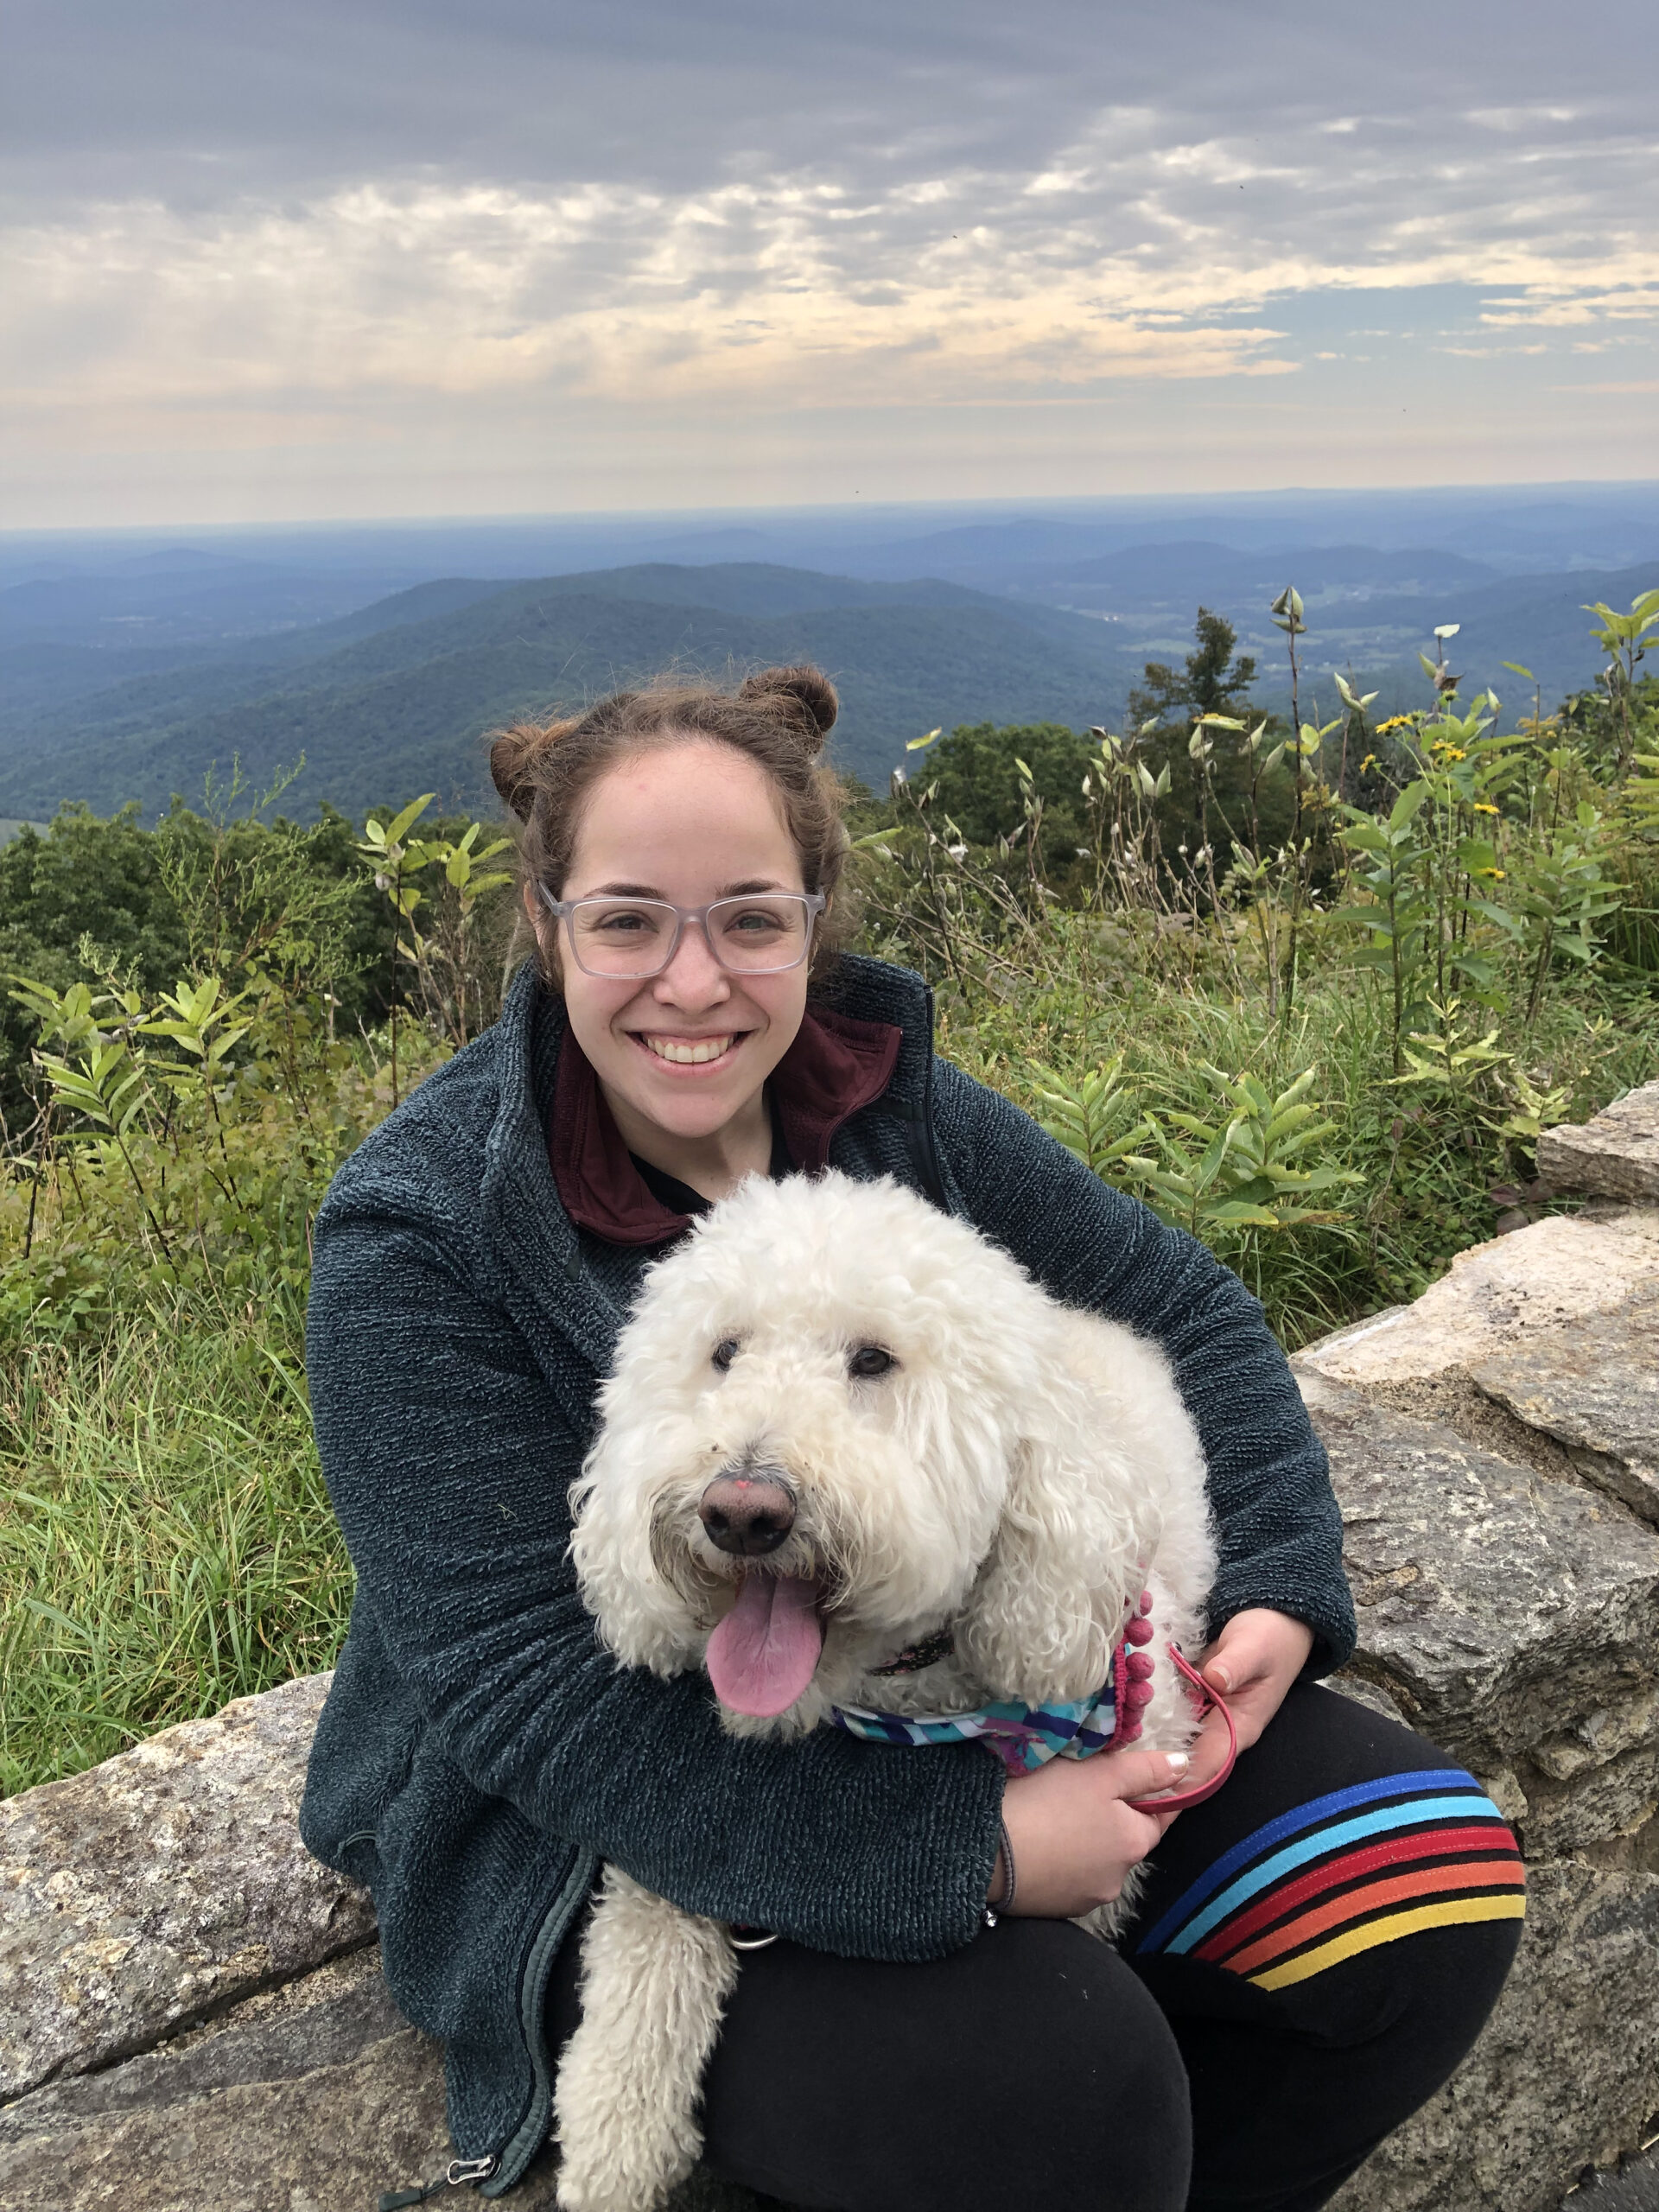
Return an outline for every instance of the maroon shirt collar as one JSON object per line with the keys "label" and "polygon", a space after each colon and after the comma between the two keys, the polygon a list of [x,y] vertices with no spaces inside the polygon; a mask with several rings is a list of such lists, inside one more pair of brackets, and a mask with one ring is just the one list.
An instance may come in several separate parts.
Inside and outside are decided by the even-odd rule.
{"label": "maroon shirt collar", "polygon": [[[664,1205],[645,1187],[605,1101],[594,1071],[567,1024],[561,1040],[547,1139],[550,1165],[560,1198],[571,1222],[610,1243],[628,1245],[659,1244],[686,1231],[690,1220]],[[847,1119],[887,1091],[902,1040],[899,1027],[821,1011],[810,1011],[769,1081],[786,1145],[796,1169],[814,1174],[827,1166],[830,1141]]]}

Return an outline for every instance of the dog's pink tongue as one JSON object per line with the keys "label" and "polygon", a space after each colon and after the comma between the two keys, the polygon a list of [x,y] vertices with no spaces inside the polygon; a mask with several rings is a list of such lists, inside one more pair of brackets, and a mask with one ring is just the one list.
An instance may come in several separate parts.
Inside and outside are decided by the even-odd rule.
{"label": "dog's pink tongue", "polygon": [[745,1574],[733,1610],[715,1626],[707,1647],[706,1667],[718,1699],[730,1710],[753,1717],[776,1717],[794,1704],[811,1681],[822,1648],[823,1634],[817,1611],[817,1586],[815,1581],[751,1570]]}

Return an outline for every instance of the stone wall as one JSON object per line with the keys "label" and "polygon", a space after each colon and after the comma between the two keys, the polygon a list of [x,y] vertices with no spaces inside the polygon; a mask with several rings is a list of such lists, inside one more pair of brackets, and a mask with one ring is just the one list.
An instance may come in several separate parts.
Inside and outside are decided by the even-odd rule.
{"label": "stone wall", "polygon": [[1547,2212],[1588,2164],[1605,2164],[1644,2139],[1659,2106],[1659,1082],[1582,1128],[1554,1132],[1540,1148],[1540,1170],[1558,1185],[1592,1194],[1582,1212],[1544,1219],[1463,1254],[1421,1300],[1330,1337],[1293,1363],[1332,1459],[1362,1631],[1352,1670],[1483,1779],[1516,1827],[1529,1866],[1529,1919],[1517,1968],[1487,2033],[1449,2088],[1384,2145],[1337,2201],[1348,2212]]}
{"label": "stone wall", "polygon": [[[1518,1967],[1487,2033],[1449,2088],[1389,2140],[1340,2196],[1346,2212],[1552,2212],[1582,2169],[1634,2146],[1659,2104],[1659,1083],[1580,1130],[1554,1133],[1545,1173],[1594,1202],[1468,1251],[1422,1300],[1329,1338],[1294,1363],[1314,1421],[1330,1451],[1361,1624],[1360,1651],[1340,1688],[1408,1719],[1483,1778],[1516,1827],[1529,1864],[1530,1912]],[[438,2051],[396,2014],[379,1976],[369,1899],[303,1853],[295,1819],[325,1676],[295,1682],[156,1738],[95,1770],[0,1804],[0,2201],[9,2211],[365,2212],[381,2190],[438,2176],[448,2159]],[[749,2212],[749,2201],[698,2178],[675,2212]],[[528,2212],[552,2206],[552,2175],[543,2157],[511,2201]]]}

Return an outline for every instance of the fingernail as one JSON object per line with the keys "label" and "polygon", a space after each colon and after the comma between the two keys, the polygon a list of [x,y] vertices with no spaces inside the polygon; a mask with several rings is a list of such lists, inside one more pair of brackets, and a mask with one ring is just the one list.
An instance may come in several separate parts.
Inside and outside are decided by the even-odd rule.
{"label": "fingernail", "polygon": [[1233,1686],[1232,1677],[1229,1669],[1222,1664],[1213,1662],[1205,1671],[1206,1675],[1223,1692],[1230,1692]]}
{"label": "fingernail", "polygon": [[1187,1754],[1177,1752],[1166,1755],[1168,1765],[1172,1772],[1178,1773],[1186,1769],[1190,1763]]}

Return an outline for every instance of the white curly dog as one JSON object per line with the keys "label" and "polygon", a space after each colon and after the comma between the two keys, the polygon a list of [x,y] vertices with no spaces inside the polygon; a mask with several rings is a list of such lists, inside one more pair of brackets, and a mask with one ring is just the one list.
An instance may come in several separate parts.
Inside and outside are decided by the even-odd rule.
{"label": "white curly dog", "polygon": [[[603,1428],[574,1490],[574,1559],[584,1599],[618,1662],[668,1676],[704,1667],[732,1732],[793,1738],[827,1722],[902,1741],[904,1721],[957,1715],[944,1734],[978,1733],[981,1708],[1077,1706],[1106,1732],[1173,1751],[1190,1743],[1197,1720],[1167,1647],[1194,1644],[1216,1560],[1198,1442],[1161,1351],[1124,1328],[1059,1305],[976,1231],[899,1185],[831,1174],[743,1184],[648,1274],[599,1402]],[[699,2083],[740,1964],[726,1925],[686,1913],[607,1866],[582,1954],[582,2017],[557,2075],[558,2199],[569,2212],[647,2212],[697,2160]],[[1022,1738],[996,1739],[993,1745],[1017,1766]]]}

